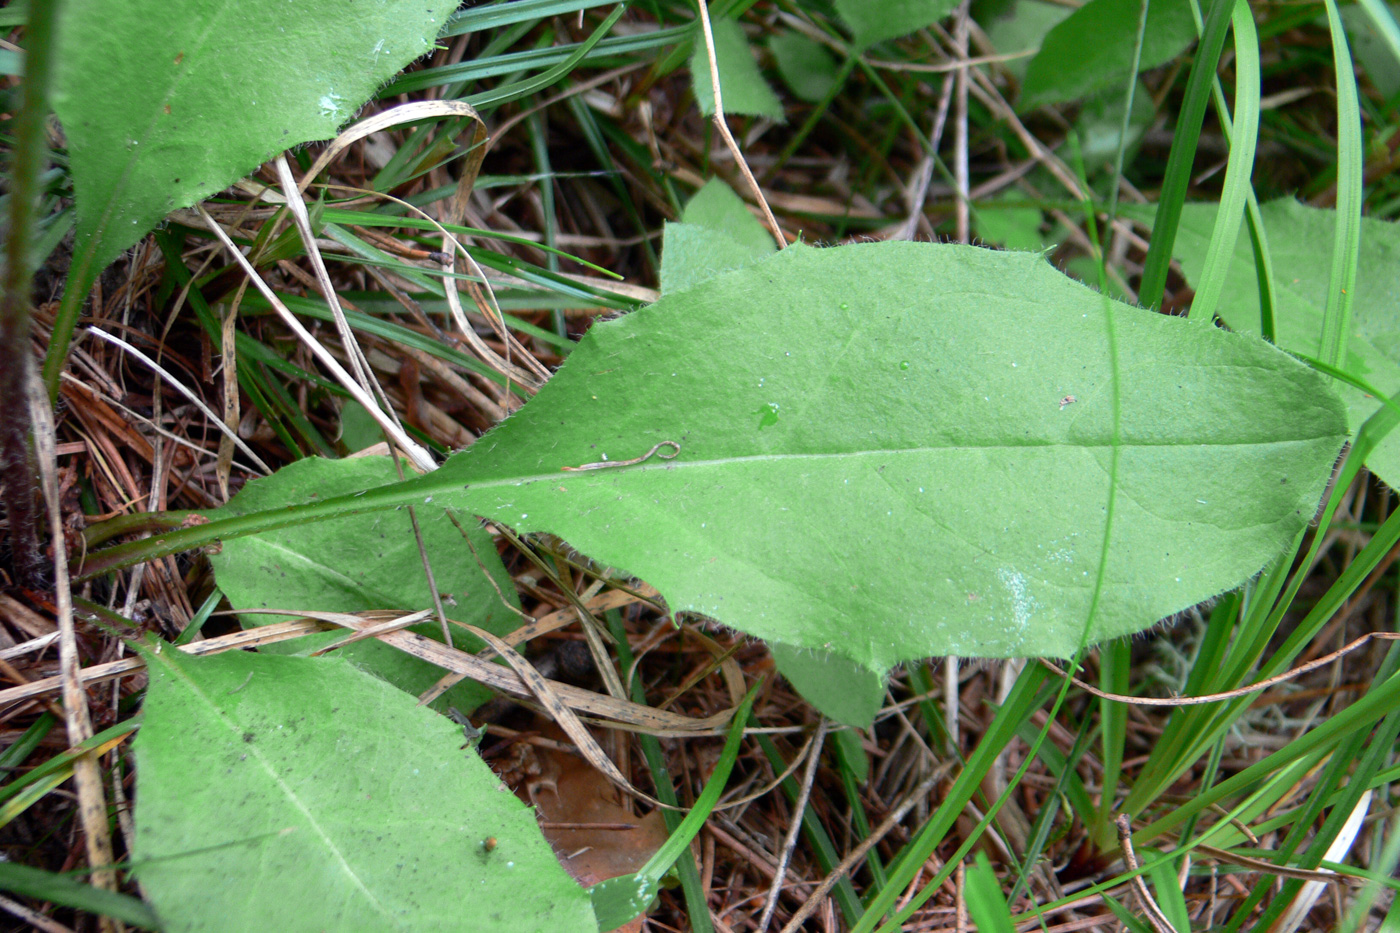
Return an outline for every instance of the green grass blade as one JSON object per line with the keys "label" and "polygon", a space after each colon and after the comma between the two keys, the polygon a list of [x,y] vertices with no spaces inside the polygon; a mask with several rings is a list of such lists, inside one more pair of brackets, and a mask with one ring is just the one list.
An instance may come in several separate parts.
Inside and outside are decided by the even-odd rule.
{"label": "green grass blade", "polygon": [[[1370,879],[1352,904],[1341,924],[1340,933],[1356,933],[1370,912],[1383,884],[1379,878],[1395,877],[1400,859],[1400,815],[1392,818],[1385,833],[1382,851],[1376,864],[1378,877]],[[1386,920],[1382,922],[1381,929],[1385,931],[1400,930],[1400,898],[1395,898]]]}
{"label": "green grass blade", "polygon": [[[981,782],[1006,744],[1016,735],[1019,726],[1047,697],[1041,688],[1048,674],[1040,665],[1030,665],[1022,671],[1005,703],[996,715],[941,805],[910,842],[904,846],[898,859],[888,868],[889,884],[870,901],[860,922],[853,927],[852,933],[869,933],[894,904],[922,868],[930,854],[941,844],[966,804],[980,788]],[[933,892],[927,887],[881,929],[883,933],[897,929]],[[993,817],[996,810],[989,808],[987,819]],[[945,872],[951,872],[951,866],[945,866]],[[941,884],[942,876],[934,881]]]}
{"label": "green grass blade", "polygon": [[[1099,699],[1102,738],[1103,790],[1094,822],[1105,826],[1112,823],[1116,790],[1121,782],[1124,752],[1127,742],[1127,705],[1113,700]],[[1131,668],[1131,643],[1121,641],[1105,645],[1100,650],[1100,689],[1107,693],[1125,694],[1130,691]]]}
{"label": "green grass blade", "polygon": [[1233,0],[1212,0],[1191,70],[1185,99],[1176,126],[1139,291],[1139,302],[1143,307],[1155,308],[1161,305],[1177,229],[1190,181],[1191,171],[1204,116],[1234,5]]}
{"label": "green grass blade", "polygon": [[[708,904],[694,860],[688,857],[673,861],[680,880],[692,930],[696,933],[713,933]],[[658,799],[674,807],[679,803],[667,769],[660,741],[654,736],[640,733],[638,740],[652,776]],[[608,624],[616,643],[619,663],[623,670],[633,670],[634,659],[620,613],[615,609],[607,613]],[[666,810],[663,815],[668,831],[674,835],[684,821],[677,812]],[[633,702],[646,705],[645,689],[639,680],[635,679],[628,685]],[[735,718],[734,723],[742,725],[747,722],[748,716],[746,710],[744,716]],[[629,891],[628,897],[636,899]],[[629,898],[617,898],[621,901]]]}
{"label": "green grass blade", "polygon": [[[1400,708],[1393,708],[1373,732],[1360,731],[1349,736],[1334,754],[1315,785],[1291,830],[1277,848],[1276,858],[1279,863],[1307,869],[1316,869],[1366,791],[1371,778],[1391,754],[1396,736],[1400,733]],[[1239,925],[1248,920],[1265,929],[1289,907],[1302,883],[1296,879],[1287,880],[1280,895],[1272,898],[1262,916],[1254,917],[1252,909],[1246,909],[1248,897],[1235,913]],[[1377,673],[1376,681],[1394,681],[1400,659],[1400,647],[1392,645]],[[1259,901],[1268,895],[1272,887],[1271,879],[1260,879],[1255,888]],[[1299,858],[1293,860],[1292,855],[1309,834],[1313,838]],[[1331,809],[1320,827],[1313,831],[1317,821],[1330,804]]]}
{"label": "green grass blade", "polygon": [[67,875],[56,874],[23,865],[0,861],[0,888],[42,901],[47,901],[91,914],[106,916],[149,930],[157,930],[162,927],[154,912],[143,902],[131,896],[93,887]]}
{"label": "green grass blade", "polygon": [[1338,219],[1319,356],[1333,366],[1342,366],[1346,359],[1346,348],[1351,329],[1352,295],[1357,274],[1363,175],[1363,144],[1354,68],[1339,11],[1334,0],[1326,0],[1329,28],[1331,32],[1337,87],[1338,148],[1337,157],[1337,193],[1336,208]]}
{"label": "green grass blade", "polygon": [[[661,848],[629,879],[640,890],[644,889],[654,892],[661,879],[681,857],[712,812],[722,793],[730,772],[736,760],[746,724],[760,685],[755,685],[746,696],[736,712],[726,737],[726,741],[714,770],[691,810],[673,831]],[[611,883],[604,882],[594,887],[595,892]],[[600,916],[600,929],[605,927]],[[646,903],[644,899],[639,906],[644,908]],[[630,920],[635,913],[621,921]]]}
{"label": "green grass blade", "polygon": [[1133,835],[1136,842],[1147,842],[1173,830],[1201,811],[1237,794],[1262,778],[1275,774],[1285,765],[1310,755],[1329,752],[1349,734],[1359,730],[1370,731],[1379,720],[1400,706],[1400,678],[1392,677],[1384,683],[1375,685],[1368,693],[1354,704],[1281,749],[1177,807]]}
{"label": "green grass blade", "polygon": [[1359,5],[1365,12],[1397,62],[1400,62],[1400,28],[1391,12],[1381,0],[1358,0]]}
{"label": "green grass blade", "polygon": [[966,873],[965,896],[968,910],[977,929],[983,933],[1012,933],[1015,929],[1007,902],[986,853],[978,851],[974,866]]}
{"label": "green grass blade", "polygon": [[[1203,270],[1190,311],[1191,319],[1212,321],[1234,251],[1241,221],[1251,184],[1258,131],[1260,99],[1260,69],[1258,39],[1251,12],[1245,0],[1237,0],[1232,18],[1235,41],[1236,94],[1233,124],[1230,128],[1230,150],[1224,186]],[[1226,119],[1222,108],[1222,120]]]}
{"label": "green grass blade", "polygon": [[471,61],[413,72],[402,76],[385,86],[379,93],[381,99],[447,84],[512,74],[524,70],[543,68],[549,69],[533,78],[470,97],[468,101],[480,110],[542,90],[571,73],[578,65],[587,60],[621,58],[679,42],[690,35],[687,27],[608,39],[602,38],[622,14],[620,7],[612,12],[583,43],[498,55],[482,61]]}
{"label": "green grass blade", "polygon": [[611,3],[616,0],[514,0],[514,2],[472,7],[459,11],[449,18],[439,37],[444,38],[463,34],[480,32],[526,21],[535,21],[557,16],[564,16]]}

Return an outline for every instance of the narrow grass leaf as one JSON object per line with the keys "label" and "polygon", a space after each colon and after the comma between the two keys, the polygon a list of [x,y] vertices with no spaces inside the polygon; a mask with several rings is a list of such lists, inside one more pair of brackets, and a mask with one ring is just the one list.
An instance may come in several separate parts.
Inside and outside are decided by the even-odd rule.
{"label": "narrow grass leaf", "polygon": [[466,98],[467,102],[478,108],[497,107],[509,102],[527,97],[551,86],[571,74],[579,64],[592,53],[626,10],[625,4],[620,4],[596,26],[586,41],[570,48],[568,56],[541,74],[476,94]]}
{"label": "narrow grass leaf", "polygon": [[1210,97],[1234,6],[1233,0],[1211,0],[1188,81],[1186,96],[1178,116],[1147,255],[1144,262],[1138,298],[1144,307],[1160,307],[1181,212],[1191,180],[1192,169],[1206,107]]}
{"label": "narrow grass leaf", "polygon": [[1358,0],[1360,7],[1369,18],[1376,31],[1389,51],[1395,63],[1400,63],[1400,28],[1390,10],[1382,0]]}
{"label": "narrow grass leaf", "polygon": [[597,916],[598,930],[602,933],[617,928],[644,912],[659,889],[660,880],[686,851],[712,812],[721,795],[737,757],[743,734],[758,688],[754,687],[744,699],[736,711],[715,767],[691,810],[672,833],[659,851],[636,873],[604,881],[590,888],[588,893]]}
{"label": "narrow grass leaf", "polygon": [[1337,183],[1336,211],[1339,221],[1335,229],[1332,258],[1319,355],[1323,361],[1338,367],[1344,366],[1350,337],[1355,286],[1358,273],[1363,175],[1363,143],[1354,67],[1340,15],[1334,0],[1325,0],[1332,41],[1337,93]]}
{"label": "narrow grass leaf", "polygon": [[[1161,858],[1156,860],[1145,874],[1151,882],[1153,895],[1157,905],[1178,933],[1191,933],[1191,926],[1187,904],[1178,877],[1178,863],[1185,855],[1172,858]],[[1169,856],[1171,853],[1156,853]],[[1140,855],[1153,854],[1145,852]]]}
{"label": "narrow grass leaf", "polygon": [[[859,923],[853,926],[852,933],[870,933],[894,908],[896,902],[922,872],[929,857],[944,841],[969,801],[978,793],[997,757],[1036,708],[1052,695],[1049,688],[1042,688],[1048,674],[1042,665],[1029,665],[1024,669],[938,808],[903,847],[889,869],[888,883],[869,901]],[[952,866],[946,863],[932,883],[926,885],[879,929],[883,933],[901,930],[910,917],[933,893],[933,883],[940,884],[951,872]],[[956,857],[961,858],[976,840],[969,838]]]}
{"label": "narrow grass leaf", "polygon": [[979,933],[1013,933],[1015,928],[1005,896],[989,860],[983,851],[976,854],[974,866],[966,873],[965,896],[968,911]]}
{"label": "narrow grass leaf", "polygon": [[138,876],[167,933],[188,931],[455,930],[556,933],[594,933],[596,925],[587,894],[567,876],[537,828],[533,812],[508,792],[474,752],[461,750],[461,730],[445,718],[417,706],[414,699],[337,658],[306,659],[234,652],[201,659],[170,650],[145,653],[151,678],[141,734],[135,746],[138,770],[135,848]]}
{"label": "narrow grass leaf", "polygon": [[1117,918],[1130,933],[1153,933],[1153,929],[1135,915],[1126,907],[1115,898],[1104,894],[1104,901]]}
{"label": "narrow grass leaf", "polygon": [[[380,89],[379,98],[385,99],[429,88],[445,86],[502,75],[511,75],[544,67],[554,76],[548,83],[558,80],[569,73],[581,62],[605,58],[611,60],[619,57],[635,55],[686,41],[693,34],[691,26],[679,26],[635,35],[603,38],[597,29],[586,42],[493,55],[458,63],[413,71],[400,76]],[[482,98],[468,98],[479,109],[485,105]],[[610,29],[617,17],[610,15],[611,22],[603,23]],[[513,85],[513,94],[520,87]]]}
{"label": "narrow grass leaf", "polygon": [[97,888],[70,876],[52,873],[28,866],[0,861],[0,889],[41,901],[45,901],[87,913],[108,917],[149,930],[161,929],[160,923],[152,909],[137,898],[111,891]]}
{"label": "narrow grass leaf", "polygon": [[514,0],[510,3],[473,6],[458,10],[448,21],[442,32],[443,37],[459,35],[496,29],[518,23],[574,14],[596,7],[612,4],[616,0]]}
{"label": "narrow grass leaf", "polygon": [[1207,321],[1213,320],[1235,250],[1241,221],[1251,187],[1257,139],[1260,101],[1260,70],[1258,40],[1251,12],[1245,0],[1237,0],[1232,19],[1235,42],[1235,110],[1231,123],[1230,150],[1220,205],[1190,315],[1193,319]]}

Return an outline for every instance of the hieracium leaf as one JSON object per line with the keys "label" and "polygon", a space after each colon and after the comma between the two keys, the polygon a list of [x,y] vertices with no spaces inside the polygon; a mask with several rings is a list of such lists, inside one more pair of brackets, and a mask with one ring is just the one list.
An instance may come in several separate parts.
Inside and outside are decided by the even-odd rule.
{"label": "hieracium leaf", "polygon": [[799,246],[679,292],[617,321],[595,326],[536,400],[413,489],[457,487],[445,500],[523,531],[552,531],[595,559],[641,577],[661,589],[673,610],[695,613],[793,648],[834,652],[873,672],[929,655],[985,656],[1068,655],[1084,644],[1128,634],[1242,582],[1272,558],[1311,516],[1347,429],[1342,404],[1320,376],[1261,340],[1127,307],[1070,281],[1037,256],[946,245],[886,243],[819,249]]}
{"label": "hieracium leaf", "polygon": [[93,275],[148,232],[170,211],[196,203],[224,188],[274,155],[306,142],[331,138],[384,81],[432,48],[432,40],[457,4],[440,0],[387,0],[366,4],[346,4],[337,0],[304,0],[293,5],[277,0],[185,0],[176,10],[162,0],[91,0],[65,4],[52,104],[67,137],[76,199],[78,253],[90,251]]}

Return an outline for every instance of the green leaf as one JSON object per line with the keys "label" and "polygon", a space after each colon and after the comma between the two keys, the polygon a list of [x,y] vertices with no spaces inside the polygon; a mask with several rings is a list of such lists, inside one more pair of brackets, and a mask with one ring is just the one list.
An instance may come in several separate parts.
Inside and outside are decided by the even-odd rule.
{"label": "green leaf", "polygon": [[757,260],[777,250],[771,234],[751,212],[740,197],[721,179],[711,178],[688,202],[682,214],[682,222],[724,233],[737,241]]}
{"label": "green leaf", "polygon": [[[1124,96],[1122,88],[1117,88],[1094,95],[1085,101],[1075,122],[1075,129],[1079,137],[1081,157],[1089,170],[1096,171],[1106,166],[1111,166],[1120,147],[1123,134]],[[1128,123],[1128,138],[1126,144],[1129,157],[1150,127],[1155,117],[1150,91],[1139,83],[1133,96],[1132,109]]]}
{"label": "green leaf", "polygon": [[975,216],[980,240],[1013,250],[1039,251],[1045,248],[1045,239],[1039,231],[1044,218],[1041,209],[1031,204],[1027,204],[1021,194],[1016,192],[1006,192],[997,197],[996,201],[1016,203],[1020,206],[1002,208],[995,205],[980,207]]}
{"label": "green leaf", "polygon": [[906,35],[934,23],[950,13],[957,4],[955,0],[835,0],[835,7],[841,18],[853,33],[856,50],[863,51],[878,42]]}
{"label": "green leaf", "polygon": [[[1288,198],[1261,205],[1270,254],[1279,277],[1274,283],[1276,341],[1283,349],[1315,357],[1319,351],[1328,292],[1329,267],[1319,262],[1320,251],[1333,242],[1336,212],[1308,207]],[[1358,270],[1355,285],[1352,323],[1344,369],[1387,393],[1400,391],[1400,269],[1400,227],[1393,223],[1362,217]],[[1255,333],[1260,331],[1258,288],[1250,240],[1243,236],[1237,241],[1217,307],[1221,319],[1234,330]],[[1213,204],[1185,205],[1174,251],[1190,284],[1199,283],[1217,209]],[[1366,466],[1390,486],[1400,488],[1400,434],[1392,431],[1366,458]],[[1335,384],[1347,406],[1349,424],[1353,432],[1381,405],[1379,400],[1343,383]]]}
{"label": "green leaf", "polygon": [[[217,581],[234,609],[264,608],[330,611],[394,610],[415,611],[434,606],[407,511],[358,515],[332,524],[314,523],[226,541],[221,552],[211,557]],[[520,619],[502,603],[502,594],[518,606],[515,588],[491,538],[468,512],[460,518],[476,554],[442,510],[421,502],[416,510],[425,546],[449,619],[473,624],[502,635],[518,627]],[[288,465],[272,476],[249,483],[226,507],[231,514],[255,512],[334,496],[393,481],[397,476],[387,456],[336,460],[309,458]],[[412,694],[420,694],[442,677],[442,670],[371,638],[337,650],[340,654]],[[434,707],[469,711],[492,697],[484,687],[465,680],[434,702]],[[307,654],[346,636],[333,631],[265,647],[266,652]],[[264,614],[243,614],[244,627],[266,626],[286,617]],[[459,631],[453,633],[456,645],[472,652],[485,647],[476,639]],[[412,631],[441,640],[441,626],[436,621],[412,627]]]}
{"label": "green leaf", "polygon": [[837,63],[825,47],[801,34],[791,31],[776,33],[769,41],[769,47],[774,56],[780,75],[787,86],[798,98],[810,103],[817,103],[823,100],[837,80],[838,70]]}
{"label": "green leaf", "polygon": [[1001,65],[1019,82],[1023,80],[1030,58],[1019,53],[1034,53],[1040,48],[1045,37],[1052,28],[1072,14],[1073,10],[1062,5],[1034,0],[1015,0],[1009,7],[1008,12],[989,17],[982,25],[998,54],[1017,56],[1004,61]]}
{"label": "green leaf", "polygon": [[660,283],[663,294],[679,291],[726,271],[736,269],[763,258],[777,249],[772,236],[748,210],[743,201],[721,179],[711,179],[693,197],[684,210],[681,223],[667,223],[665,227]]}
{"label": "green leaf", "polygon": [[174,10],[163,0],[92,0],[65,4],[53,103],[68,139],[77,208],[77,252],[93,251],[97,271],[153,228],[170,211],[202,201],[280,152],[306,142],[330,138],[388,78],[432,48],[432,39],[456,5],[435,0],[394,0],[349,6],[338,0],[309,0],[292,5],[276,0],[189,0]]}
{"label": "green leaf", "polygon": [[[1346,25],[1354,56],[1364,69],[1373,84],[1386,99],[1400,92],[1400,59],[1394,54],[1385,34],[1367,8],[1349,6],[1341,10],[1342,18]],[[1377,0],[1375,6],[1393,19],[1400,6],[1381,3]]]}
{"label": "green leaf", "polygon": [[834,652],[794,648],[778,642],[770,642],[769,647],[778,670],[802,696],[829,718],[842,724],[869,729],[885,697],[885,678],[882,672],[872,671]]}
{"label": "green leaf", "polygon": [[474,752],[461,750],[461,730],[390,686],[337,658],[304,659],[234,652],[200,659],[169,650],[145,653],[151,677],[141,731],[135,743],[139,779],[134,853],[143,887],[169,933],[200,930],[238,931],[407,930],[587,931],[597,930],[587,894],[566,875],[540,834],[532,811],[504,789]]}
{"label": "green leaf", "polygon": [[975,857],[975,863],[966,875],[966,897],[967,907],[976,928],[983,933],[1013,933],[1015,926],[1003,892],[988,858],[984,852],[978,851]]}
{"label": "green leaf", "polygon": [[355,452],[371,447],[384,439],[383,431],[364,406],[358,402],[348,399],[341,408],[340,440],[348,451]]}
{"label": "green leaf", "polygon": [[[523,409],[429,476],[297,508],[233,517],[161,535],[161,550],[427,498],[528,532],[551,531],[591,557],[655,584],[675,612],[694,613],[789,647],[831,651],[877,674],[905,660],[948,654],[970,657],[1073,655],[1082,645],[1141,631],[1170,614],[1240,584],[1277,555],[1312,516],[1346,433],[1345,412],[1323,377],[1261,340],[1121,305],[1067,279],[1036,255],[921,243],[878,243],[819,249],[798,245],[591,329],[559,372]],[[90,557],[89,567],[108,569],[135,558],[137,549],[121,545]]]}
{"label": "green leaf", "polygon": [[[1110,88],[1120,88],[1132,67],[1134,39],[1143,0],[1090,0],[1051,30],[1027,68],[1018,109],[1026,110],[1046,104],[1082,98]],[[1197,37],[1189,0],[1153,0],[1149,3],[1140,64],[1142,71],[1159,66],[1181,54]]]}
{"label": "green leaf", "polygon": [[[736,21],[726,18],[716,18],[711,23],[718,71],[725,113],[761,116],[780,122],[784,121],[784,112],[780,101],[762,76],[742,29]],[[709,61],[702,35],[697,31],[690,59],[690,63],[696,99],[703,114],[710,117],[714,112],[714,98]]]}
{"label": "green leaf", "polygon": [[1151,849],[1139,853],[1139,858],[1145,860],[1152,859],[1147,875],[1151,880],[1157,904],[1178,933],[1190,933],[1192,927],[1189,915],[1189,908],[1178,880],[1178,865],[1175,861],[1159,857],[1164,854]]}
{"label": "green leaf", "polygon": [[[428,479],[454,502],[518,529],[558,533],[585,554],[652,582],[675,611],[694,612],[793,648],[829,650],[879,674],[903,660],[946,654],[965,656],[1069,655],[1083,643],[1128,634],[1245,580],[1280,550],[1312,515],[1345,431],[1340,405],[1320,376],[1260,341],[1114,304],[1058,274],[1037,256],[946,245],[888,243],[821,250],[798,246],[593,329],[536,400]],[[634,460],[665,440],[681,446],[676,459],[569,473],[560,468]],[[1105,508],[1113,498],[1115,521],[1105,548]]]}
{"label": "green leaf", "polygon": [[88,913],[108,916],[139,927],[153,930],[161,928],[155,914],[145,903],[133,897],[94,887],[75,878],[19,864],[0,862],[0,889],[43,901],[47,901]]}

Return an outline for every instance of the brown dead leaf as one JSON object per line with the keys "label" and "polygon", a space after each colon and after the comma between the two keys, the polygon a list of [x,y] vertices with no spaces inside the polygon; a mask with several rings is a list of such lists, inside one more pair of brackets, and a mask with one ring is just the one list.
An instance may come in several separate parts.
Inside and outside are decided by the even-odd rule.
{"label": "brown dead leaf", "polygon": [[[520,798],[536,807],[545,838],[550,842],[560,863],[582,887],[639,870],[667,839],[667,832],[660,809],[639,818],[630,811],[621,793],[609,780],[580,757],[560,749],[569,742],[562,730],[542,719],[537,724],[543,743],[527,745],[509,755],[512,774],[502,777],[515,780],[513,789]],[[640,930],[640,919],[618,929],[623,933]]]}

